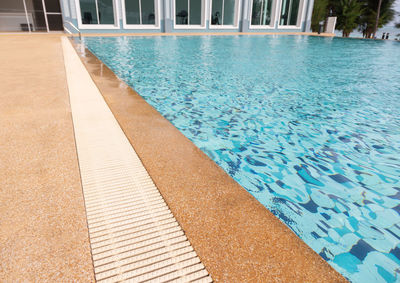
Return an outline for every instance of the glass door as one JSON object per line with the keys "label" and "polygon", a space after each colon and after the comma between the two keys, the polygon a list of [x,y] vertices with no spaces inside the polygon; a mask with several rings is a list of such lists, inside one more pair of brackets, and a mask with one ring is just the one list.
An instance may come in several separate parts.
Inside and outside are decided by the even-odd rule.
{"label": "glass door", "polygon": [[63,30],[63,24],[61,10],[59,0],[0,0],[0,32],[38,32],[59,31]]}
{"label": "glass door", "polygon": [[63,30],[63,22],[60,4],[61,3],[57,0],[44,0],[45,14],[46,12],[48,27],[49,31],[59,31]]}
{"label": "glass door", "polygon": [[33,27],[29,25],[33,20],[31,15],[27,14],[23,0],[0,0],[0,32],[11,32],[28,31]]}
{"label": "glass door", "polygon": [[272,7],[273,1],[271,0],[253,0],[252,8],[252,12],[251,25],[256,26],[271,26],[272,22],[272,13],[273,9]]}
{"label": "glass door", "polygon": [[112,27],[116,25],[114,10],[114,0],[79,0],[80,9],[81,17],[81,25],[108,25]]}
{"label": "glass door", "polygon": [[22,0],[25,2],[26,10],[27,12],[30,25],[30,31],[33,32],[46,32],[48,31],[47,27],[45,11],[43,8],[43,5],[42,0]]}
{"label": "glass door", "polygon": [[203,4],[204,6],[203,0],[175,0],[175,24],[178,25],[195,26],[199,27],[204,25],[203,20]]}

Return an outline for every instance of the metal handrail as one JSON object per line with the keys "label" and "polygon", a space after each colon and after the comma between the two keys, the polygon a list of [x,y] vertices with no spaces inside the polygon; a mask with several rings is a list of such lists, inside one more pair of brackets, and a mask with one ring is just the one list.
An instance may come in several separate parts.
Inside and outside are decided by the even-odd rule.
{"label": "metal handrail", "polygon": [[[71,26],[77,31],[78,31],[79,35],[79,39],[82,40],[81,32],[72,22],[68,21],[64,21],[64,23],[67,23]],[[64,30],[66,30],[69,34],[73,34],[72,33],[69,29],[66,28],[65,24],[63,24]]]}

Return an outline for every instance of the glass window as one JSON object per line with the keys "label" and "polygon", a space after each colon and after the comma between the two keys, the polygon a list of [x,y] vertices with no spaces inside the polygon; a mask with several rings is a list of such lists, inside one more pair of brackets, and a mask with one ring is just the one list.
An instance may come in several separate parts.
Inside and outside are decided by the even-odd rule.
{"label": "glass window", "polygon": [[[44,0],[48,25],[50,31],[63,30],[63,21],[61,11],[60,3],[59,1],[49,0]],[[67,15],[67,10],[65,14]]]}
{"label": "glass window", "polygon": [[188,23],[188,13],[189,1],[187,0],[176,0],[176,24],[183,25],[187,25]]}
{"label": "glass window", "polygon": [[51,31],[58,31],[63,30],[63,24],[62,17],[61,15],[51,14],[47,14],[47,17],[49,29]]}
{"label": "glass window", "polygon": [[220,25],[224,24],[222,22],[223,4],[223,0],[212,0],[212,7],[211,24],[214,25]]}
{"label": "glass window", "polygon": [[81,15],[82,24],[97,24],[114,25],[115,21],[114,20],[114,5],[113,0],[79,0],[80,5]]}
{"label": "glass window", "polygon": [[234,0],[224,0],[224,10],[223,25],[234,25],[236,11],[235,7],[236,5],[236,1]]}
{"label": "glass window", "polygon": [[109,24],[113,25],[114,23],[114,15],[113,4],[113,0],[97,0],[98,4],[98,10],[99,24]]}
{"label": "glass window", "polygon": [[156,21],[155,6],[155,0],[125,0],[125,4],[126,22],[127,24],[138,25],[142,24],[147,25],[155,25]]}
{"label": "glass window", "polygon": [[142,24],[156,25],[155,24],[155,5],[154,1],[146,0],[141,0],[142,4]]}
{"label": "glass window", "polygon": [[45,1],[46,12],[61,12],[60,3],[59,1],[49,0],[45,0],[44,3]]}
{"label": "glass window", "polygon": [[127,24],[137,25],[141,23],[140,12],[139,0],[126,0],[125,3],[126,25]]}
{"label": "glass window", "polygon": [[25,1],[27,13],[30,20],[30,23],[31,31],[47,31],[46,20],[46,16],[43,8],[42,1],[28,0]]}
{"label": "glass window", "polygon": [[96,0],[80,0],[80,6],[81,12],[82,24],[98,24],[97,15]]}
{"label": "glass window", "polygon": [[236,5],[236,0],[212,0],[212,7],[211,24],[214,25],[235,25]]}
{"label": "glass window", "polygon": [[9,1],[0,0],[0,31],[26,31],[33,32],[37,31],[42,32],[44,31],[63,30],[63,25],[60,5],[58,1],[50,0],[7,0]]}
{"label": "glass window", "polygon": [[175,21],[177,25],[201,25],[202,23],[202,0],[176,0],[175,3],[175,11],[176,17]]}
{"label": "glass window", "polygon": [[33,29],[32,20],[32,15],[28,13],[28,20],[25,11],[24,5],[22,0],[15,0],[11,1],[0,1],[0,32],[21,31],[28,31]]}
{"label": "glass window", "polygon": [[253,0],[252,10],[252,14],[251,25],[255,25],[268,26],[272,24],[272,0]]}
{"label": "glass window", "polygon": [[192,25],[201,25],[202,7],[202,1],[200,0],[189,0],[190,7],[189,20],[189,24]]}
{"label": "glass window", "polygon": [[282,5],[280,21],[280,25],[286,25],[297,26],[298,22],[299,11],[300,5],[300,0],[283,0]]}

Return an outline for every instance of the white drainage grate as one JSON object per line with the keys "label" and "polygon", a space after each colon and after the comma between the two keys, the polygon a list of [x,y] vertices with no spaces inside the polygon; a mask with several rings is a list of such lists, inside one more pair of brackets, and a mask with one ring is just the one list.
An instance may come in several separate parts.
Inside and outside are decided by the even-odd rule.
{"label": "white drainage grate", "polygon": [[84,195],[95,275],[96,281],[113,282],[125,281],[140,282],[212,282],[211,278],[185,236],[141,162],[90,77],[68,39],[63,36],[62,41],[69,90],[76,143]]}

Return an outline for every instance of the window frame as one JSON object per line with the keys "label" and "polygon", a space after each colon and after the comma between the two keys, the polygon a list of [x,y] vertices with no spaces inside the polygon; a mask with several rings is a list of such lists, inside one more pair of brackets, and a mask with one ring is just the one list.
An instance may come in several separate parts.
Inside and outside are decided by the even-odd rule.
{"label": "window frame", "polygon": [[[80,29],[111,29],[109,30],[116,29],[120,29],[119,19],[118,2],[117,0],[113,0],[113,4],[114,24],[82,24],[81,10],[80,5],[80,0],[75,0],[75,5],[77,17],[78,27]],[[94,0],[97,1],[99,0]]]}
{"label": "window frame", "polygon": [[294,29],[301,30],[301,23],[304,21],[305,11],[304,11],[306,6],[305,3],[307,1],[303,0],[300,0],[299,7],[297,22],[297,25],[281,25],[280,23],[281,17],[281,13],[283,2],[284,1],[280,0],[280,3],[278,11],[278,29]]}
{"label": "window frame", "polygon": [[201,29],[201,30],[206,29],[206,8],[208,4],[207,2],[209,2],[206,0],[201,0],[202,4],[202,9],[201,14],[202,12],[201,19],[201,25],[189,25],[191,24],[186,25],[180,24],[176,24],[176,0],[173,0],[172,6],[173,10],[173,26],[174,30],[187,29],[189,30],[192,29],[196,30]]}
{"label": "window frame", "polygon": [[[123,29],[160,29],[161,15],[160,7],[161,5],[161,0],[152,0],[154,1],[155,13],[155,23],[154,25],[148,24],[127,24],[126,17],[126,15],[125,2],[129,0],[121,0],[122,10]],[[142,1],[150,1],[148,0],[139,0]]]}
{"label": "window frame", "polygon": [[212,4],[213,0],[210,0],[208,5],[209,9],[209,29],[238,29],[239,27],[239,17],[241,12],[242,0],[235,0],[235,12],[236,14],[234,20],[234,25],[213,25],[211,24],[212,14]]}
{"label": "window frame", "polygon": [[276,27],[276,20],[279,15],[278,16],[278,12],[281,11],[277,9],[279,5],[278,6],[278,2],[282,2],[283,1],[276,0],[272,0],[271,17],[271,21],[270,25],[253,25],[252,22],[253,2],[255,0],[251,0],[250,3],[250,11],[249,20],[250,24],[249,25],[249,29],[275,29]]}

